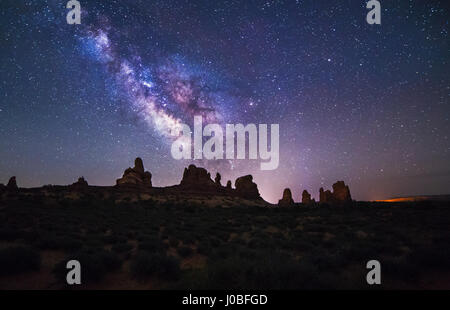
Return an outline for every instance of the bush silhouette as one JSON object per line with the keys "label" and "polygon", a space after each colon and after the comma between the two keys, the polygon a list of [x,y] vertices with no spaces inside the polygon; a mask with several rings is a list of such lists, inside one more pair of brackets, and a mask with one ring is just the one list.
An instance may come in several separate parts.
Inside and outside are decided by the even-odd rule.
{"label": "bush silhouette", "polygon": [[163,254],[158,253],[140,252],[136,256],[132,261],[130,267],[131,272],[133,276],[141,280],[145,279],[150,276],[156,276],[164,280],[176,280],[180,277],[180,272],[179,261],[175,258],[171,256],[167,256]]}
{"label": "bush silhouette", "polygon": [[15,247],[11,247],[0,250],[0,275],[12,275],[21,273],[26,272],[39,270],[41,261],[40,258],[40,254],[35,250],[29,247],[21,246],[17,246]]}
{"label": "bush silhouette", "polygon": [[180,256],[184,258],[188,257],[192,255],[193,251],[190,247],[184,246],[182,246],[178,248],[177,251]]}

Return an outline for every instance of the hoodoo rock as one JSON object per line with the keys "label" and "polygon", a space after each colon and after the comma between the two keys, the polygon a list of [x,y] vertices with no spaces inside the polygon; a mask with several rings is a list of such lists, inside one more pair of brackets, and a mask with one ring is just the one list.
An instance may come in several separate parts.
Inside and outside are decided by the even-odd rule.
{"label": "hoodoo rock", "polygon": [[74,190],[83,190],[88,189],[88,182],[83,178],[85,177],[80,177],[77,182],[73,183],[70,187]]}
{"label": "hoodoo rock", "polygon": [[309,191],[305,190],[302,193],[302,203],[306,205],[311,203],[312,202],[311,199],[311,195],[307,192]]}
{"label": "hoodoo rock", "polygon": [[232,185],[231,180],[228,180],[226,185],[226,189],[229,190],[233,189],[232,188]]}
{"label": "hoodoo rock", "polygon": [[184,169],[183,177],[180,184],[181,187],[192,190],[206,191],[217,188],[216,183],[212,180],[209,172],[205,169],[200,167],[196,167],[195,165],[189,165],[189,167]]}
{"label": "hoodoo rock", "polygon": [[250,199],[259,199],[260,197],[259,190],[258,192],[257,184],[253,182],[253,178],[252,175],[248,175],[237,178],[235,182],[236,194],[241,197],[243,198]]}
{"label": "hoodoo rock", "polygon": [[327,190],[325,192],[323,188],[320,188],[319,193],[319,202],[322,203],[332,203],[332,195],[331,191]]}
{"label": "hoodoo rock", "polygon": [[333,192],[332,192],[328,190],[324,191],[323,188],[320,188],[320,203],[337,204],[343,204],[351,202],[352,200],[349,188],[345,183],[344,181],[339,181],[335,183],[334,183],[332,187],[333,187]]}
{"label": "hoodoo rock", "polygon": [[129,185],[142,187],[147,188],[151,188],[152,184],[151,180],[152,176],[150,172],[144,170],[143,162],[141,158],[135,158],[135,164],[134,168],[130,168],[126,169],[124,173],[122,178],[117,179],[116,183],[118,186],[125,185]]}
{"label": "hoodoo rock", "polygon": [[292,198],[292,194],[290,189],[289,188],[285,188],[283,192],[283,196],[281,200],[279,200],[278,205],[280,207],[287,207],[294,206],[294,201]]}
{"label": "hoodoo rock", "polygon": [[12,176],[9,180],[6,187],[7,187],[7,189],[11,191],[15,191],[18,190],[17,182],[16,181],[16,177],[14,176]]}
{"label": "hoodoo rock", "polygon": [[221,186],[221,177],[220,173],[217,172],[216,174],[215,181],[216,185]]}
{"label": "hoodoo rock", "polygon": [[352,200],[349,188],[345,183],[344,181],[339,181],[335,183],[334,183],[332,187],[333,187],[333,198],[335,201],[340,203],[351,202]]}

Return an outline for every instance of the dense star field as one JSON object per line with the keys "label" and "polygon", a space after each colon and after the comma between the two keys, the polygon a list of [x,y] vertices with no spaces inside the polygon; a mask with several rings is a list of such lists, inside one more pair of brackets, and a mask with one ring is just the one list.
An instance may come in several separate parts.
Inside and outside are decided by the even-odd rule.
{"label": "dense star field", "polygon": [[450,95],[448,20],[449,10],[447,1],[382,1],[382,25],[368,25],[366,21],[366,1],[321,1],[315,0],[253,1],[82,1],[82,25],[67,25],[65,1],[6,1],[0,3],[0,182],[6,182],[9,176],[15,175],[21,188],[50,184],[69,184],[82,175],[93,185],[112,185],[136,156],[142,157],[153,177],[154,187],[180,183],[180,171],[191,162],[173,160],[170,152],[171,140],[166,131],[181,122],[192,124],[194,115],[202,114],[208,123],[280,124],[280,163],[277,170],[260,171],[260,160],[247,160],[195,162],[197,166],[205,166],[213,174],[219,170],[224,181],[251,173],[264,199],[276,203],[284,187],[291,187],[295,200],[300,200],[301,190],[306,189],[317,198],[319,186],[329,188],[335,181],[343,179],[351,186],[353,199],[371,200],[403,195],[446,194],[450,183],[449,103]]}

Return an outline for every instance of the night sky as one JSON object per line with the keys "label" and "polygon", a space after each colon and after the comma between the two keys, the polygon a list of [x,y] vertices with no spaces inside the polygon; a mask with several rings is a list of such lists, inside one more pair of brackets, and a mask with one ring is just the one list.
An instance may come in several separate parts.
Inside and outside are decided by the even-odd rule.
{"label": "night sky", "polygon": [[335,181],[342,180],[349,184],[354,199],[372,200],[404,195],[431,194],[450,194],[450,76],[449,1],[380,1],[382,9],[381,25],[367,25],[366,20],[366,1],[291,0],[279,1],[169,1],[80,1],[83,10],[81,25],[67,25],[66,20],[66,1],[36,1],[2,0],[0,6],[0,182],[5,184],[10,176],[15,175],[21,188],[49,184],[70,184],[83,175],[91,185],[112,185],[137,156],[142,157],[146,169],[152,172],[154,187],[180,183],[183,170],[190,162],[173,160],[170,151],[171,141],[164,132],[174,122],[192,123],[194,114],[202,113],[209,122],[226,123],[280,124],[280,164],[277,170],[260,171],[260,160],[193,162],[207,168],[213,176],[219,170],[223,181],[251,173],[263,197],[272,203],[281,198],[283,188],[290,187],[296,201],[300,201],[302,189],[306,189],[317,198],[319,187],[330,188]]}

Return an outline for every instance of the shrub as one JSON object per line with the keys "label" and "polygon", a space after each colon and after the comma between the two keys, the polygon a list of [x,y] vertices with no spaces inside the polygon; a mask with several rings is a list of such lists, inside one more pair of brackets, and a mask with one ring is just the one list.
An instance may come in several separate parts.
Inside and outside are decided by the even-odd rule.
{"label": "shrub", "polygon": [[215,238],[217,237],[212,236],[209,241],[211,246],[214,247],[218,247],[223,243],[219,240],[221,239]]}
{"label": "shrub", "polygon": [[432,270],[442,271],[446,271],[450,270],[450,250],[448,246],[434,247],[428,247],[420,248],[409,255],[408,260],[412,263],[418,266],[426,266]]}
{"label": "shrub", "polygon": [[248,247],[253,249],[260,248],[264,248],[268,246],[268,241],[265,239],[259,238],[258,237],[250,239],[248,243]]}
{"label": "shrub", "polygon": [[39,237],[37,244],[40,249],[61,250],[69,250],[71,251],[79,249],[82,247],[82,243],[78,240],[73,237],[69,236],[52,236],[51,234],[45,233]]}
{"label": "shrub", "polygon": [[18,274],[23,272],[34,271],[39,270],[41,261],[40,258],[40,254],[35,250],[29,247],[18,246],[14,247],[11,247],[0,250],[0,275],[9,275]]}
{"label": "shrub", "polygon": [[195,242],[195,238],[192,236],[188,234],[185,234],[182,238],[183,243],[186,244],[194,244]]}
{"label": "shrub", "polygon": [[150,276],[157,276],[165,280],[175,280],[179,278],[180,272],[179,261],[175,258],[171,256],[167,256],[163,254],[157,253],[154,254],[146,252],[139,252],[136,256],[132,261],[130,266],[131,272],[133,276],[139,279],[144,279]]}
{"label": "shrub", "polygon": [[145,239],[140,242],[139,241],[138,249],[141,251],[158,252],[163,250],[167,248],[167,244],[161,242],[159,239],[155,238],[147,238],[149,239]]}
{"label": "shrub", "polygon": [[317,269],[308,261],[298,262],[290,258],[279,253],[273,253],[259,252],[257,258],[253,259],[249,259],[237,256],[231,256],[225,259],[210,261],[207,267],[207,282],[202,285],[211,289],[226,289],[230,287],[237,289],[292,289],[313,288],[317,285],[313,281]]}
{"label": "shrub", "polygon": [[1,228],[0,231],[0,240],[11,241],[18,239],[21,237],[21,232],[13,229],[3,228]]}
{"label": "shrub", "polygon": [[112,250],[115,252],[120,253],[125,253],[131,251],[133,247],[131,244],[125,243],[120,243],[112,246]]}
{"label": "shrub", "polygon": [[417,281],[419,274],[421,270],[421,266],[416,265],[415,262],[404,258],[395,257],[393,258],[384,259],[382,263],[382,271],[384,275],[394,278],[398,280],[400,279],[404,281],[409,282]]}
{"label": "shrub", "polygon": [[197,248],[197,251],[199,254],[208,255],[211,253],[211,248],[208,242],[203,242],[199,244]]}
{"label": "shrub", "polygon": [[177,247],[179,243],[179,242],[180,241],[173,237],[170,237],[169,240],[169,245],[172,247]]}
{"label": "shrub", "polygon": [[193,251],[190,247],[186,246],[182,246],[178,248],[177,251],[180,256],[184,258],[188,257],[192,255]]}
{"label": "shrub", "polygon": [[107,235],[102,237],[103,241],[104,242],[108,244],[112,244],[117,243],[118,239],[117,235],[111,234],[112,235]]}

